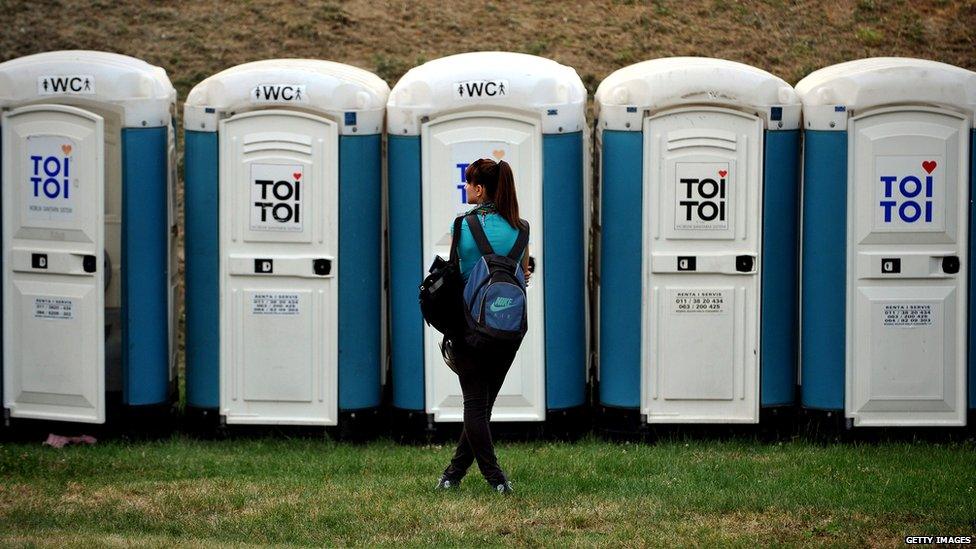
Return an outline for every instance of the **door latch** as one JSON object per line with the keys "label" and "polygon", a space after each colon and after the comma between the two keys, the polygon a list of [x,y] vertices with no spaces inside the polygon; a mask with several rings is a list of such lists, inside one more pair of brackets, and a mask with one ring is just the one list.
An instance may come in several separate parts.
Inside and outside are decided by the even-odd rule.
{"label": "door latch", "polygon": [[327,276],[331,274],[332,261],[328,259],[320,258],[313,260],[313,270],[316,275],[321,276]]}
{"label": "door latch", "polygon": [[942,258],[942,269],[944,273],[951,274],[957,274],[960,269],[960,262],[958,256],[947,256]]}
{"label": "door latch", "polygon": [[97,269],[97,259],[95,255],[85,255],[83,258],[83,270],[87,273],[95,273]]}
{"label": "door latch", "polygon": [[737,272],[748,273],[753,271],[754,265],[754,260],[753,256],[749,255],[740,255],[736,257],[735,266]]}
{"label": "door latch", "polygon": [[882,274],[896,274],[901,273],[901,258],[882,258],[881,269]]}
{"label": "door latch", "polygon": [[696,271],[696,256],[677,256],[677,271]]}
{"label": "door latch", "polygon": [[254,274],[273,274],[273,259],[254,259]]}
{"label": "door latch", "polygon": [[34,269],[48,269],[48,258],[47,254],[41,253],[31,253],[31,267]]}

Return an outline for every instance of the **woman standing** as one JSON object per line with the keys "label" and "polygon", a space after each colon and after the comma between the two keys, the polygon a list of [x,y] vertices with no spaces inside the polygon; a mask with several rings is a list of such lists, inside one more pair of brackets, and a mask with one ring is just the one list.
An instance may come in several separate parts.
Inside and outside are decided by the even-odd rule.
{"label": "woman standing", "polygon": [[[487,482],[499,493],[510,494],[513,490],[498,462],[494,450],[489,424],[492,408],[517,351],[518,344],[497,344],[487,348],[473,349],[462,338],[444,339],[443,348],[446,359],[458,375],[463,395],[463,430],[454,456],[438,482],[437,490],[456,488],[475,460]],[[516,242],[521,225],[527,226],[520,218],[513,174],[510,165],[503,161],[495,162],[489,159],[479,159],[467,167],[465,174],[467,203],[477,205],[471,212],[477,215],[486,237],[496,254],[508,254]],[[461,234],[457,240],[460,269],[465,282],[482,255],[466,219],[461,225]],[[527,283],[531,275],[529,268],[529,251],[527,245],[521,257],[522,271]]]}

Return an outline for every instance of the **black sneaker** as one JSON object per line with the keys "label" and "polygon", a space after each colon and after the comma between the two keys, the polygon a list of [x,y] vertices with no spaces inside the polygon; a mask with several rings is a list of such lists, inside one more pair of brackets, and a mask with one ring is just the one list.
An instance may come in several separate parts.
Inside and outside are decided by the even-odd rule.
{"label": "black sneaker", "polygon": [[497,493],[505,495],[510,495],[515,494],[510,482],[506,481],[505,482],[495,485],[494,489]]}
{"label": "black sneaker", "polygon": [[439,480],[435,488],[435,491],[445,491],[459,489],[461,480],[455,480],[442,476]]}

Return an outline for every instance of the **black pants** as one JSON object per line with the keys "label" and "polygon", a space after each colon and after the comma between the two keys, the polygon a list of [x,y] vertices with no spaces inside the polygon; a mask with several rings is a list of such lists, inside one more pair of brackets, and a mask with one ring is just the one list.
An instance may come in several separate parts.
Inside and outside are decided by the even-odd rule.
{"label": "black pants", "polygon": [[493,486],[507,481],[505,475],[498,464],[493,445],[489,424],[493,405],[513,361],[517,349],[503,348],[488,350],[476,350],[464,345],[463,341],[457,341],[454,345],[454,366],[461,385],[463,396],[463,428],[454,457],[444,472],[445,477],[459,482],[475,459],[484,478]]}

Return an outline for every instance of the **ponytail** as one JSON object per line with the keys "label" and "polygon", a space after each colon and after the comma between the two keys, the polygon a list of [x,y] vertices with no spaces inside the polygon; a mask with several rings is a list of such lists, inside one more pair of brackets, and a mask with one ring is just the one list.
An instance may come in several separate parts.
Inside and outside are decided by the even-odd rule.
{"label": "ponytail", "polygon": [[485,187],[488,198],[493,202],[499,214],[514,228],[518,229],[520,220],[514,177],[510,164],[504,161],[495,162],[489,159],[479,159],[467,167],[465,171],[465,177],[468,182]]}
{"label": "ponytail", "polygon": [[513,173],[510,164],[504,161],[499,161],[497,165],[498,173],[497,183],[494,195],[494,201],[500,215],[514,228],[518,228],[520,220],[518,203]]}

